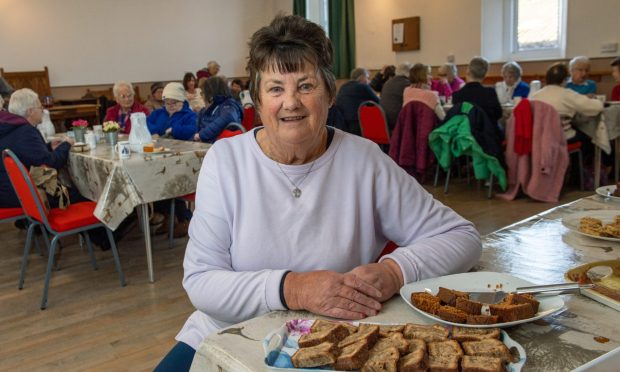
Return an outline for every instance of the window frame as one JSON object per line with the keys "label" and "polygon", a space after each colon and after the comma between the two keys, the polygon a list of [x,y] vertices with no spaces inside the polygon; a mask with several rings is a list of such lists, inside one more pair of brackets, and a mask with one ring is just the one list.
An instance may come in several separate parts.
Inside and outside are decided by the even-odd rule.
{"label": "window frame", "polygon": [[517,60],[521,61],[532,60],[562,59],[566,57],[567,0],[558,0],[560,8],[559,43],[559,47],[524,51],[517,51],[517,22],[518,0],[505,0],[503,19],[503,52],[504,60]]}
{"label": "window frame", "polygon": [[321,26],[324,30],[326,34],[329,34],[329,13],[328,0],[306,0],[306,18],[311,21]]}

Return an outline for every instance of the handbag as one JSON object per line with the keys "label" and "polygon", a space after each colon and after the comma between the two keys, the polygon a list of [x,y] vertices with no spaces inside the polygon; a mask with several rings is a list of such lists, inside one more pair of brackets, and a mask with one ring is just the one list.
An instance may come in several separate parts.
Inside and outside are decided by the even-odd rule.
{"label": "handbag", "polygon": [[56,169],[43,166],[31,166],[30,171],[30,175],[39,192],[39,195],[43,204],[48,211],[51,209],[49,204],[48,195],[59,198],[58,206],[62,209],[66,209],[70,204],[68,188],[59,181],[58,173]]}

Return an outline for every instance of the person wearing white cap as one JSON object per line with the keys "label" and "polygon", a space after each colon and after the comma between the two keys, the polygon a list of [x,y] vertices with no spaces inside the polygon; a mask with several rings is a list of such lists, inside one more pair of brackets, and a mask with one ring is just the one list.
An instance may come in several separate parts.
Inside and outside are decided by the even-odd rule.
{"label": "person wearing white cap", "polygon": [[177,82],[173,82],[168,84],[164,87],[163,94],[164,107],[154,111],[147,117],[147,125],[151,134],[157,134],[161,136],[170,136],[176,139],[183,140],[192,140],[197,129],[197,116],[191,109],[186,99],[185,90],[182,84]]}

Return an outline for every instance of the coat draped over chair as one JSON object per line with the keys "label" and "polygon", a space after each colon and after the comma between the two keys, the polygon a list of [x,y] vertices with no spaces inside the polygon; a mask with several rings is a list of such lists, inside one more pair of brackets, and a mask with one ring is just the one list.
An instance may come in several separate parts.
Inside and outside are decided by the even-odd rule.
{"label": "coat draped over chair", "polygon": [[559,115],[555,109],[550,105],[541,101],[531,100],[522,100],[519,105],[527,104],[531,105],[532,125],[531,151],[523,155],[519,155],[515,149],[515,141],[518,133],[523,132],[515,126],[519,123],[528,123],[527,118],[521,119],[519,115],[527,114],[529,110],[520,110],[516,109],[506,124],[506,160],[508,172],[508,180],[509,188],[507,193],[496,195],[502,199],[513,200],[517,195],[520,189],[527,195],[533,199],[545,202],[557,202],[564,182],[564,178],[569,161],[569,157],[566,142]]}
{"label": "coat draped over chair", "polygon": [[426,180],[427,171],[432,168],[435,162],[435,158],[428,144],[428,137],[432,130],[437,126],[438,120],[437,116],[434,111],[422,102],[417,101],[413,101],[406,104],[400,112],[395,128],[390,140],[389,156],[400,166],[422,183]]}

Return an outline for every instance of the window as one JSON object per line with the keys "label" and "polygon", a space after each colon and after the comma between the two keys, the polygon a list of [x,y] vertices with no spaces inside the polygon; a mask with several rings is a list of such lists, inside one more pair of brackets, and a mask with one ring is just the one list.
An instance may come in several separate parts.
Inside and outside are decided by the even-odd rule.
{"label": "window", "polygon": [[329,34],[328,7],[328,0],[317,0],[319,1],[311,0],[306,0],[306,18],[311,21],[321,26],[325,30],[326,34]]}
{"label": "window", "polygon": [[482,0],[482,54],[489,59],[497,61],[565,58],[566,32],[566,0]]}
{"label": "window", "polygon": [[565,41],[565,0],[512,0],[509,8],[511,15],[509,24],[503,27],[510,26],[510,59],[560,58],[564,57]]}

